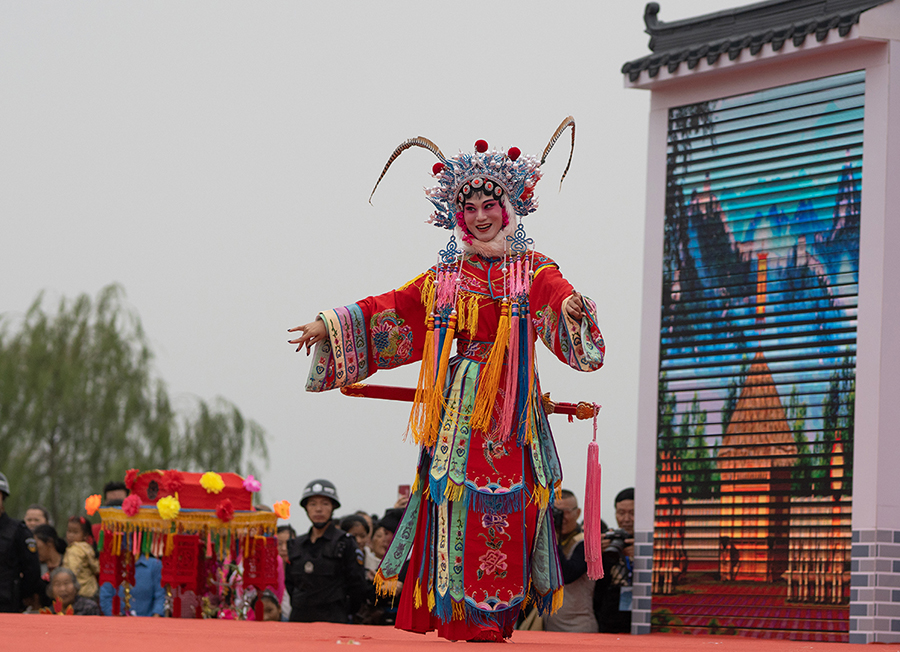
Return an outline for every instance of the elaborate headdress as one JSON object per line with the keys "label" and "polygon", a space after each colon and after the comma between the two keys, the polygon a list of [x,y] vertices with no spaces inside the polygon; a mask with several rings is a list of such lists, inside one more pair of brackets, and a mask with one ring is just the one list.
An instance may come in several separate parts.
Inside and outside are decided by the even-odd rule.
{"label": "elaborate headdress", "polygon": [[537,200],[534,195],[534,188],[541,175],[541,167],[553,146],[567,128],[571,126],[571,147],[568,161],[560,181],[560,185],[567,174],[574,150],[575,122],[571,115],[563,120],[546,146],[540,159],[534,156],[522,155],[518,147],[512,147],[506,152],[494,150],[488,152],[488,144],[483,140],[477,140],[474,153],[462,152],[453,158],[447,158],[431,140],[420,136],[406,140],[397,147],[389,158],[370,195],[370,201],[382,179],[396,158],[404,151],[412,147],[422,147],[432,152],[440,160],[432,167],[432,176],[439,182],[436,186],[426,189],[426,194],[436,209],[429,222],[439,227],[452,229],[457,226],[456,214],[460,209],[460,198],[471,196],[472,192],[480,191],[499,199],[505,195],[520,218],[537,210]]}

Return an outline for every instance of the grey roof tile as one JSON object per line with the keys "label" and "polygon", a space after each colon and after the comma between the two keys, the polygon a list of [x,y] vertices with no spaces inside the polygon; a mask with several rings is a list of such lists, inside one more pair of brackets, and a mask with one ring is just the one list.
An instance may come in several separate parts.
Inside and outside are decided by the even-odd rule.
{"label": "grey roof tile", "polygon": [[644,14],[645,30],[651,37],[649,44],[653,54],[624,63],[621,70],[634,83],[645,70],[651,77],[656,77],[663,66],[672,74],[684,63],[692,71],[702,59],[713,65],[723,54],[734,60],[746,49],[753,55],[758,54],[764,45],[770,43],[774,51],[779,51],[788,40],[798,47],[812,34],[821,43],[833,29],[842,37],[848,34],[862,12],[894,0],[768,0],[754,4],[678,21],[664,22],[658,20],[660,5],[653,1],[646,5]]}

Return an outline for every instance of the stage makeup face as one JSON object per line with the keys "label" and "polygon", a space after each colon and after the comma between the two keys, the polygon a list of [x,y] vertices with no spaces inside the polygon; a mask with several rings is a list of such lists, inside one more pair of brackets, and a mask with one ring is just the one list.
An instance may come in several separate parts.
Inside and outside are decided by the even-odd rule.
{"label": "stage makeup face", "polygon": [[503,222],[502,207],[497,199],[480,194],[475,194],[465,202],[463,210],[466,227],[473,236],[480,241],[487,242],[493,240],[502,228]]}

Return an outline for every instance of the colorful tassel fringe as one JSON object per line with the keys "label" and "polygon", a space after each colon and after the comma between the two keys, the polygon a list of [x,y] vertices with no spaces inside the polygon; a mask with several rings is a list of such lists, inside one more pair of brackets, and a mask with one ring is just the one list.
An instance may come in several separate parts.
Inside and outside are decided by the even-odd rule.
{"label": "colorful tassel fringe", "polygon": [[501,309],[501,313],[496,337],[487,360],[479,375],[479,385],[476,393],[475,404],[470,423],[473,430],[488,430],[496,401],[496,397],[503,371],[503,366],[510,335],[509,303],[504,300]]}

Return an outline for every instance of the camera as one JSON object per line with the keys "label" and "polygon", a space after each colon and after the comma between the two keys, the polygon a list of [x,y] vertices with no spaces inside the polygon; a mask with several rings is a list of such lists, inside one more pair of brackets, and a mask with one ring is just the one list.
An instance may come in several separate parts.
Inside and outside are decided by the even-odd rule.
{"label": "camera", "polygon": [[618,529],[608,531],[602,535],[603,539],[608,540],[603,552],[614,552],[621,555],[626,546],[626,539],[632,538],[632,535],[622,529]]}
{"label": "camera", "polygon": [[554,506],[551,508],[554,527],[558,537],[561,535],[563,523],[564,515],[564,511]]}

